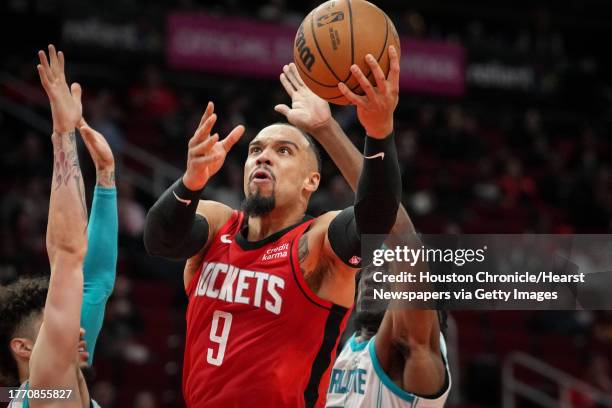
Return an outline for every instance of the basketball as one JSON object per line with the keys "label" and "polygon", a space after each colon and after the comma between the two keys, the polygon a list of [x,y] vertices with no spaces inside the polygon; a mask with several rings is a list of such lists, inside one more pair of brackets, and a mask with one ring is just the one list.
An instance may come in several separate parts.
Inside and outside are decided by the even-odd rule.
{"label": "basketball", "polygon": [[320,97],[334,104],[345,105],[350,103],[337,88],[338,82],[343,82],[354,92],[361,95],[363,92],[356,79],[350,72],[351,65],[356,63],[371,82],[375,83],[369,66],[365,61],[365,56],[369,53],[375,57],[386,76],[389,70],[388,46],[394,45],[399,53],[399,37],[393,24],[386,14],[378,7],[364,0],[329,0],[316,8],[308,14],[299,27],[294,44],[294,61],[305,84]]}

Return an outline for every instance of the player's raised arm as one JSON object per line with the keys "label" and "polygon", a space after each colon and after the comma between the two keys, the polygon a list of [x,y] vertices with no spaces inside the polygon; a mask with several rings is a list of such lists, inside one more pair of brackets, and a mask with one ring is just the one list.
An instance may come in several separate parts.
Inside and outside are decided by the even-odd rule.
{"label": "player's raised arm", "polygon": [[[280,80],[292,101],[291,107],[283,104],[275,106],[275,110],[285,116],[290,123],[313,136],[323,147],[339,170],[350,187],[355,193],[363,165],[363,156],[355,146],[332,116],[329,103],[315,94],[304,84],[294,63],[290,63],[283,68],[283,72],[280,76]],[[408,231],[414,232],[414,227],[404,207],[400,204],[392,233],[404,233]]]}
{"label": "player's raised arm", "polygon": [[88,227],[88,249],[83,268],[84,277],[83,298],[81,317],[81,325],[85,330],[84,338],[86,342],[88,355],[88,363],[92,364],[96,341],[102,327],[106,303],[112,292],[115,280],[118,251],[118,230],[117,193],[115,185],[115,160],[110,147],[102,134],[91,128],[82,117],[77,127],[95,166],[97,183],[95,188]]}
{"label": "player's raised arm", "polygon": [[83,262],[87,248],[87,216],[82,175],[77,154],[75,128],[81,116],[81,87],[74,82],[69,90],[64,73],[64,56],[50,44],[49,49],[49,60],[43,51],[39,52],[40,63],[37,67],[41,82],[49,98],[53,120],[53,133],[52,137],[54,162],[49,209],[46,243],[51,268],[51,272],[42,325],[30,359],[30,384],[32,388],[47,388],[74,387],[76,383],[75,353],[79,342],[80,314],[83,286]]}
{"label": "player's raised arm", "polygon": [[210,135],[217,118],[213,103],[209,102],[198,128],[189,143],[186,173],[164,192],[147,214],[144,236],[145,247],[150,255],[174,259],[184,260],[196,254],[207,242],[217,229],[231,214],[230,208],[217,203],[208,206],[208,211],[201,215],[196,213],[202,191],[209,180],[221,167],[229,150],[240,138],[244,132],[244,126],[240,125],[233,129],[225,139],[219,140],[219,134]]}
{"label": "player's raised arm", "polygon": [[[359,120],[367,133],[362,161],[363,165],[357,188],[354,206],[333,215],[333,220],[328,217],[321,217],[321,222],[327,229],[321,253],[322,257],[309,257],[309,262],[317,263],[319,259],[328,259],[344,269],[361,267],[363,258],[369,259],[371,250],[362,251],[361,237],[366,234],[377,235],[377,239],[371,239],[367,247],[377,248],[394,224],[401,197],[401,178],[393,134],[393,114],[398,102],[399,88],[399,57],[394,47],[390,47],[389,51],[391,66],[387,79],[374,58],[369,54],[365,60],[370,66],[376,80],[376,87],[372,86],[358,66],[352,65],[351,71],[366,94],[362,96],[353,93],[343,83],[339,83],[339,88],[345,97],[356,106]],[[316,242],[309,242],[309,247],[316,246]],[[313,230],[320,226],[315,224]]]}
{"label": "player's raised arm", "polygon": [[[425,399],[438,400],[443,404],[450,385],[450,375],[447,370],[445,362],[442,357],[441,330],[437,311],[410,308],[398,301],[396,305],[392,303],[388,306],[381,324],[376,335],[375,349],[380,363],[384,371],[389,373],[391,367],[399,361],[403,362],[403,368],[397,382],[401,385],[401,389]],[[421,242],[411,229],[399,229],[390,234],[386,242],[390,248],[401,247],[417,248],[421,246]],[[427,263],[420,261],[415,263],[395,261],[390,264],[392,275],[402,272],[417,273],[428,269]],[[396,292],[411,291],[426,291],[432,289],[426,284],[419,282],[415,283],[391,283],[391,290]]]}

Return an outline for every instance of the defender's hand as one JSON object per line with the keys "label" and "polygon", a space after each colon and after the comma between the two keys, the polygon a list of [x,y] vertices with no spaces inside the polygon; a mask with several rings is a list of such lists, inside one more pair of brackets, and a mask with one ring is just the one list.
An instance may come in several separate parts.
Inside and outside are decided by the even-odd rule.
{"label": "defender's hand", "polygon": [[400,69],[398,53],[394,46],[389,46],[390,69],[386,80],[382,70],[372,55],[368,54],[365,59],[371,69],[376,82],[376,88],[372,85],[357,65],[351,66],[351,71],[366,94],[361,96],[354,93],[342,82],[337,85],[343,95],[353,104],[357,106],[357,113],[360,122],[365,129],[368,136],[379,139],[383,139],[393,131],[393,114],[398,102],[399,90],[399,73]]}
{"label": "defender's hand", "polygon": [[216,121],[217,117],[214,113],[214,104],[209,102],[202,118],[199,126],[194,135],[189,142],[187,165],[187,169],[183,177],[183,182],[188,189],[195,191],[202,189],[211,177],[221,168],[227,154],[231,148],[240,138],[243,134],[245,130],[244,126],[240,125],[234,128],[227,137],[220,141],[217,133],[211,136],[210,133]]}
{"label": "defender's hand", "polygon": [[90,127],[87,123],[84,118],[81,118],[78,124],[78,128],[87,149],[94,163],[96,169],[97,183],[103,187],[111,188],[115,186],[115,160],[111,149],[108,143],[102,134]]}
{"label": "defender's hand", "polygon": [[37,68],[41,82],[48,96],[50,102],[52,114],[54,132],[60,134],[64,134],[74,130],[81,117],[82,113],[81,97],[82,91],[79,83],[73,83],[69,89],[66,81],[64,69],[64,56],[62,52],[56,52],[55,48],[52,44],[48,46],[49,52],[49,61],[45,53],[42,49],[38,54],[40,61]]}
{"label": "defender's hand", "polygon": [[300,76],[294,63],[283,66],[283,72],[280,76],[280,81],[290,97],[292,101],[291,108],[284,104],[276,105],[274,110],[286,116],[289,123],[313,135],[319,129],[330,124],[331,120],[331,113],[329,103],[315,94],[305,85]]}

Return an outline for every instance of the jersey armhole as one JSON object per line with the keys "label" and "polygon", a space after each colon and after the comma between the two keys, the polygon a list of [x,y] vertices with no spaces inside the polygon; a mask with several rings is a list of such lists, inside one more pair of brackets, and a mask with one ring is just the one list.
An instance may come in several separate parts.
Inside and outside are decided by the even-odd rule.
{"label": "jersey armhole", "polygon": [[445,370],[445,377],[444,384],[437,394],[429,396],[420,396],[406,391],[396,384],[387,374],[382,367],[377,357],[375,343],[376,335],[370,341],[368,345],[368,349],[374,370],[379,379],[384,387],[403,400],[411,403],[417,400],[422,400],[435,401],[445,396],[449,392],[451,385],[451,379],[447,360],[445,353],[441,352]]}
{"label": "jersey armhole", "polygon": [[330,310],[335,303],[321,298],[311,290],[307,283],[305,278],[302,273],[299,263],[298,251],[299,249],[299,242],[311,225],[314,220],[308,220],[306,226],[301,229],[303,230],[292,239],[290,248],[291,258],[291,266],[294,277],[298,286],[305,297],[312,303],[324,309]]}
{"label": "jersey armhole", "polygon": [[[239,232],[239,227],[242,222],[244,214],[238,210],[233,210],[231,216],[225,223],[214,235],[208,244],[208,247],[202,256],[202,260],[203,259],[212,246],[223,234],[227,233],[228,230],[232,230],[237,223]],[[197,271],[192,277],[188,285],[185,290],[188,299],[191,295],[202,271],[202,263],[198,267]]]}

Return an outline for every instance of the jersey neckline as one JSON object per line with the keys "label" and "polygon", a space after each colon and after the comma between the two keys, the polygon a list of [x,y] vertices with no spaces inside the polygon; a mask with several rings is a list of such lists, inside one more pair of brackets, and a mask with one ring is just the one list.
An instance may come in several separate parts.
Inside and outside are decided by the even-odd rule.
{"label": "jersey neckline", "polygon": [[242,224],[238,232],[235,237],[236,243],[244,250],[251,250],[258,249],[268,244],[277,240],[290,231],[305,222],[313,218],[313,217],[306,215],[298,222],[274,233],[263,239],[256,241],[248,241],[246,237],[248,234],[248,221],[249,217],[245,215]]}

